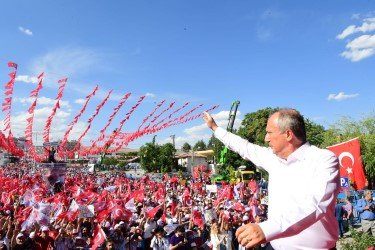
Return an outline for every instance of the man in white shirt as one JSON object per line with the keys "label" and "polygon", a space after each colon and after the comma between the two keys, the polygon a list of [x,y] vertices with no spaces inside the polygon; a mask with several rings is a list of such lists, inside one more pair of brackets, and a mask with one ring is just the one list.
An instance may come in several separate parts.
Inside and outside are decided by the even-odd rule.
{"label": "man in white shirt", "polygon": [[251,143],[246,140],[219,127],[210,115],[206,111],[203,117],[208,127],[212,129],[216,137],[224,143],[227,147],[236,152],[244,158],[253,162],[256,166],[265,169],[269,174],[269,201],[268,220],[257,224],[250,223],[242,226],[236,231],[236,236],[240,244],[247,247],[252,247],[263,243],[270,242],[269,249],[284,249],[288,250],[301,249],[334,249],[338,238],[338,227],[334,213],[336,197],[340,186],[338,160],[332,152],[312,146],[306,140],[306,134],[304,120],[298,111],[291,109],[280,109],[269,117],[267,124],[265,140],[270,147],[262,147]]}

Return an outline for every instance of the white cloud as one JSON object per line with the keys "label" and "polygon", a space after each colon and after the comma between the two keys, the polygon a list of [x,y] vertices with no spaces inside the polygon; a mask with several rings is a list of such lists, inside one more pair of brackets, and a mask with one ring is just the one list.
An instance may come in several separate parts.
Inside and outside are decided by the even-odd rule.
{"label": "white cloud", "polygon": [[21,26],[18,27],[19,31],[20,31],[26,35],[31,36],[33,35],[33,32],[29,29],[25,28]]}
{"label": "white cloud", "polygon": [[354,13],[353,15],[352,13],[351,19],[360,19],[360,14],[358,13]]}
{"label": "white cloud", "polygon": [[[47,106],[51,107],[51,106],[55,105],[56,100],[54,99],[43,96],[39,96],[37,102],[37,106]],[[34,98],[26,97],[28,98],[19,98],[15,97],[14,100],[14,102],[24,104],[31,104],[34,100]],[[69,102],[70,101],[66,101],[60,100],[59,105],[60,103],[60,107],[70,108],[71,106]]]}
{"label": "white cloud", "polygon": [[350,60],[354,62],[356,62],[371,56],[375,53],[375,35],[363,35],[359,37],[358,37],[351,41],[346,45],[347,50],[341,53],[341,55],[345,58]]}
{"label": "white cloud", "polygon": [[346,48],[353,50],[357,50],[370,48],[374,48],[375,46],[375,35],[363,35],[361,36],[356,38],[350,42],[346,45]]}
{"label": "white cloud", "polygon": [[74,102],[74,103],[79,104],[84,104],[86,100],[81,98],[80,99],[76,99]]}
{"label": "white cloud", "polygon": [[337,94],[329,94],[329,95],[327,99],[327,100],[331,100],[340,101],[352,98],[358,97],[360,95],[358,94],[345,94],[344,92],[340,92]]}
{"label": "white cloud", "polygon": [[355,33],[356,29],[356,26],[355,25],[351,25],[349,26],[338,35],[335,37],[338,39],[343,39],[348,36],[354,33]]}
{"label": "white cloud", "polygon": [[149,97],[154,98],[156,95],[152,93],[146,93],[145,96]]}
{"label": "white cloud", "polygon": [[374,49],[372,48],[368,49],[356,50],[350,50],[342,52],[341,55],[345,58],[351,60],[352,62],[356,62],[371,56],[374,54]]}
{"label": "white cloud", "polygon": [[[341,53],[341,56],[353,62],[357,62],[364,59],[369,57],[375,54],[375,35],[369,34],[365,34],[356,37],[351,40],[347,41],[346,50]],[[351,25],[346,28],[343,32],[336,36],[337,39],[343,39],[358,32],[367,33],[375,31],[375,17],[371,17],[369,18],[365,18],[360,26]]]}
{"label": "white cloud", "polygon": [[343,39],[352,34],[360,32],[364,33],[374,31],[375,29],[375,18],[366,18],[365,20],[364,18],[362,25],[360,26],[351,25],[346,28],[341,34],[337,35],[336,39]]}
{"label": "white cloud", "polygon": [[27,75],[18,75],[15,80],[18,81],[28,83],[36,83],[38,82],[38,78],[36,77],[31,76]]}
{"label": "white cloud", "polygon": [[87,49],[79,48],[66,47],[51,51],[33,60],[31,67],[32,71],[36,73],[45,72],[45,78],[54,80],[50,81],[45,81],[45,85],[53,86],[57,87],[56,81],[65,77],[71,77],[85,71],[92,70],[93,66],[98,64],[99,58],[98,54],[91,50]]}
{"label": "white cloud", "polygon": [[[42,145],[43,141],[43,137],[44,125],[48,116],[51,114],[51,107],[44,107],[35,109],[33,125],[33,141],[34,145]],[[50,133],[50,141],[56,141],[62,139],[64,134],[67,129],[67,125],[70,121],[69,118],[71,113],[61,109],[59,109],[56,114],[52,122]],[[17,137],[24,136],[26,125],[26,119],[30,115],[26,112],[22,112],[12,116],[12,127],[11,127],[13,134]],[[78,121],[73,128],[69,136],[69,140],[75,140],[79,138],[79,137],[87,127],[87,122]],[[84,139],[84,141],[88,141],[92,135],[93,131],[89,131],[89,132]],[[0,121],[0,126],[3,127],[3,121]]]}

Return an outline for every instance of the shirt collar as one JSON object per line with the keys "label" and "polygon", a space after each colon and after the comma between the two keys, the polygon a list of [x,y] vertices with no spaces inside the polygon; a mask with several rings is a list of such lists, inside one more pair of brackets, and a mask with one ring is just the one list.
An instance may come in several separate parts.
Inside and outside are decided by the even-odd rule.
{"label": "shirt collar", "polygon": [[300,146],[300,147],[287,157],[287,159],[285,160],[282,159],[282,162],[286,164],[290,164],[297,161],[301,161],[304,160],[308,149],[310,146],[311,145],[307,142]]}

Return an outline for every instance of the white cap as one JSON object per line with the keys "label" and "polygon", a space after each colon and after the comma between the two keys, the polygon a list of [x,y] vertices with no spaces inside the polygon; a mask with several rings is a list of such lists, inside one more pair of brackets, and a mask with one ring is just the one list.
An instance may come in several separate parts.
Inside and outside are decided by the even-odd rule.
{"label": "white cap", "polygon": [[20,234],[17,234],[16,238],[19,238],[24,236],[24,234],[22,233],[18,233]]}
{"label": "white cap", "polygon": [[111,222],[107,221],[106,222],[104,225],[105,228],[109,228],[110,227],[110,223]]}
{"label": "white cap", "polygon": [[245,221],[249,220],[249,218],[246,214],[244,217],[243,215],[243,221]]}
{"label": "white cap", "polygon": [[119,228],[121,226],[118,224],[117,223],[114,227],[115,230]]}
{"label": "white cap", "polygon": [[35,235],[35,232],[31,232],[29,235],[29,238],[34,239]]}
{"label": "white cap", "polygon": [[42,226],[41,229],[41,231],[46,232],[44,231],[49,231],[49,230],[48,226]]}
{"label": "white cap", "polygon": [[177,223],[177,218],[173,218],[172,221],[172,223]]}
{"label": "white cap", "polygon": [[119,225],[121,225],[125,224],[122,220],[121,222],[120,220]]}
{"label": "white cap", "polygon": [[252,209],[250,207],[246,207],[245,210],[246,211],[250,211]]}
{"label": "white cap", "polygon": [[190,219],[190,214],[185,214],[185,219]]}

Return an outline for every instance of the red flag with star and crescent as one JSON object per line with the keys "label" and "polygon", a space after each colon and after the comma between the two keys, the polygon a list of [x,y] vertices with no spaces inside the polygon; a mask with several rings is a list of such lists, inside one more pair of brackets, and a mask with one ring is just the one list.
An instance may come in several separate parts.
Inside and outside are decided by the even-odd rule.
{"label": "red flag with star and crescent", "polygon": [[363,168],[360,152],[360,142],[358,138],[355,138],[348,141],[342,143],[327,147],[331,151],[336,154],[339,160],[340,168],[340,177],[348,177],[351,182],[352,180],[355,190],[359,190],[363,189],[366,185],[366,179]]}
{"label": "red flag with star and crescent", "polygon": [[93,242],[92,247],[91,249],[95,250],[102,244],[107,240],[106,234],[105,233],[99,225],[97,225],[94,230]]}

